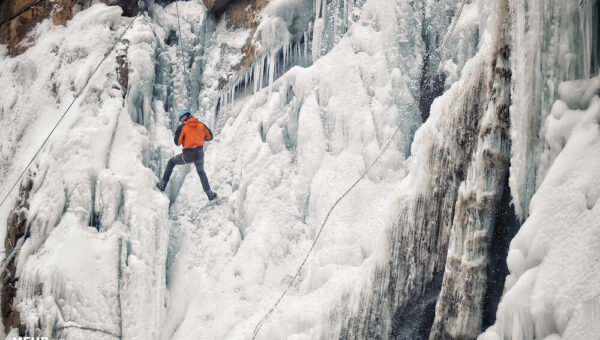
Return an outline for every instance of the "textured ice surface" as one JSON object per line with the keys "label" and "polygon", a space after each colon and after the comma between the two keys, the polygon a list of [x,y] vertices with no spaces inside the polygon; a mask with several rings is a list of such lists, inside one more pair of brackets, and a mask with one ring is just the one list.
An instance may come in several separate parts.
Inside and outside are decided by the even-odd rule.
{"label": "textured ice surface", "polygon": [[206,167],[213,188],[225,199],[218,205],[207,203],[195,172],[190,172],[171,210],[171,217],[176,218],[170,248],[174,253],[168,273],[170,300],[163,337],[193,339],[199,334],[212,338],[249,338],[256,324],[285,288],[300,263],[329,207],[375,158],[398,124],[403,127],[397,144],[392,147],[367,179],[352,192],[334,214],[298,284],[262,328],[259,339],[317,338],[330,327],[329,312],[346,294],[360,295],[362,279],[369,276],[384,244],[382,230],[391,223],[398,182],[405,174],[403,163],[420,115],[414,105],[410,106],[418,71],[405,65],[402,57],[419,63],[420,55],[414,51],[398,51],[394,42],[419,31],[405,32],[397,22],[397,16],[411,17],[401,6],[383,1],[371,1],[365,5],[363,15],[369,19],[354,25],[329,54],[323,56],[308,68],[293,68],[267,88],[251,96],[241,97],[222,108],[217,117],[218,136],[206,149]]}
{"label": "textured ice surface", "polygon": [[511,13],[511,34],[513,38],[511,45],[512,52],[511,59],[513,81],[511,115],[511,136],[512,142],[510,180],[511,193],[517,214],[523,219],[527,218],[530,198],[542,182],[548,165],[539,159],[544,147],[540,130],[556,99],[559,82],[590,77],[590,68],[598,66],[597,43],[597,34],[593,28],[594,14],[597,18],[597,1],[523,0],[510,0],[509,5]]}
{"label": "textured ice surface", "polygon": [[[418,151],[430,140],[443,139],[447,109],[456,101],[450,95],[437,102],[437,113],[415,144],[412,138],[421,121],[416,104],[426,53],[435,54],[460,3],[453,1],[271,1],[265,11],[260,61],[242,76],[252,90],[220,94],[219,82],[242,57],[239,50],[249,32],[230,30],[207,15],[200,0],[180,2],[183,54],[179,48],[175,3],[150,8],[153,17],[141,16],[117,48],[128,55],[129,85],[125,99],[116,78],[114,53],[107,60],[33,166],[36,175],[29,217],[31,233],[19,257],[19,293],[16,301],[24,323],[39,334],[74,338],[176,339],[249,339],[256,324],[290,281],[331,204],[368,167],[396,128],[402,127],[398,140],[366,179],[339,205],[297,284],[260,331],[261,339],[311,339],[336,335],[348,315],[362,308],[360,298],[371,293],[375,267],[389,257],[386,236],[397,219],[398,202],[427,185],[426,156]],[[598,79],[558,83],[563,80],[590,77],[595,49],[588,14],[592,2],[531,1],[509,1],[511,17],[513,84],[511,185],[514,201],[523,218],[530,216],[511,248],[508,260],[511,272],[497,322],[481,338],[591,339],[598,331],[598,253],[598,128]],[[4,194],[109,46],[130,19],[120,17],[119,8],[96,5],[79,13],[63,28],[44,22],[32,33],[37,43],[21,56],[8,59],[5,49],[0,50],[1,113],[0,162],[1,186]],[[219,134],[206,150],[206,167],[211,184],[221,197],[215,204],[207,201],[195,172],[187,166],[177,167],[165,196],[152,189],[168,158],[179,151],[172,145],[173,113],[187,106]],[[490,6],[482,0],[467,4],[438,69],[427,72],[445,72],[444,88],[466,86],[449,92],[469,92],[471,75],[463,68],[477,52]],[[544,52],[558,46],[563,53],[548,59]],[[0,210],[0,221],[6,221],[11,201]],[[411,152],[423,158],[406,162]]]}
{"label": "textured ice surface", "polygon": [[[597,87],[598,77],[585,81],[562,83],[559,97],[545,123],[545,139],[550,147],[544,155],[551,165],[546,176],[531,201],[529,216],[512,242],[507,260],[510,271],[506,284],[505,294],[499,306],[496,324],[483,334],[479,339],[542,339],[554,334],[563,339],[593,339],[600,333],[600,291],[597,284],[600,279],[600,203],[600,179],[597,175],[600,164],[600,133],[598,126],[600,115],[600,98],[596,95],[590,100],[587,94]],[[570,109],[563,100],[568,101],[578,109]]]}
{"label": "textured ice surface", "polygon": [[[158,118],[149,109],[153,73],[154,35],[147,25],[148,19],[142,16],[126,35],[130,78],[129,96],[124,100],[116,75],[117,63],[113,53],[103,64],[32,167],[35,177],[28,220],[31,236],[24,244],[18,259],[18,291],[15,302],[23,323],[33,335],[80,338],[153,338],[158,326],[163,300],[165,260],[168,232],[168,199],[151,188],[156,175],[147,167],[153,135],[147,128]],[[6,190],[70,102],[87,77],[132,18],[120,18],[121,8],[99,4],[79,13],[64,28],[45,21],[33,32],[37,43],[20,57],[2,59],[2,82],[14,91],[2,102],[7,135],[3,134],[3,155],[13,154],[11,163],[2,163],[6,173],[1,187]]]}

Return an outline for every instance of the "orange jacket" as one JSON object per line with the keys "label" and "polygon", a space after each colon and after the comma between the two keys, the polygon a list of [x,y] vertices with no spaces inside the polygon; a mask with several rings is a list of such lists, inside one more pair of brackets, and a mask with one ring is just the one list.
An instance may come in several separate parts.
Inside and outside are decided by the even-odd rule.
{"label": "orange jacket", "polygon": [[175,134],[174,141],[176,145],[183,145],[183,149],[191,149],[203,146],[205,141],[209,141],[213,139],[213,135],[210,129],[203,123],[199,122],[197,118],[192,117],[179,126]]}

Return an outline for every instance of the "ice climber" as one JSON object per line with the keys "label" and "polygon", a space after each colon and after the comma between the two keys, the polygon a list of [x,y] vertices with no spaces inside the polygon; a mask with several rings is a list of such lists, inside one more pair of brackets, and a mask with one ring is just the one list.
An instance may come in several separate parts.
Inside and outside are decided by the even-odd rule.
{"label": "ice climber", "polygon": [[203,146],[205,141],[210,141],[214,138],[210,129],[196,118],[192,116],[188,110],[181,110],[178,114],[178,118],[181,123],[177,129],[174,138],[175,145],[183,145],[183,152],[173,157],[168,162],[162,180],[157,182],[156,186],[159,190],[164,191],[172,173],[174,166],[189,163],[194,163],[202,184],[202,186],[209,200],[215,199],[218,195],[211,190],[207,176],[204,170],[204,155]]}

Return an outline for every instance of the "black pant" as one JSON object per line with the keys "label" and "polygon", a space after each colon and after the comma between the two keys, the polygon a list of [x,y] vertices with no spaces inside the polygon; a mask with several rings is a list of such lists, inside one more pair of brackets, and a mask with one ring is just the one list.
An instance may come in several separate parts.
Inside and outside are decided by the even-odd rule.
{"label": "black pant", "polygon": [[204,170],[204,152],[201,150],[194,150],[192,151],[186,151],[173,157],[169,160],[163,176],[163,181],[166,185],[168,182],[172,173],[174,166],[183,164],[192,163],[195,165],[196,169],[201,181],[202,185],[204,191],[207,192],[211,191],[207,176]]}

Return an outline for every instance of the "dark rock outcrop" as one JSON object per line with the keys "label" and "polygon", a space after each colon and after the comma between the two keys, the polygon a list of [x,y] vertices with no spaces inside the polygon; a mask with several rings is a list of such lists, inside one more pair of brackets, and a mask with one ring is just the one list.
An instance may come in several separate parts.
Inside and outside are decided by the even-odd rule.
{"label": "dark rock outcrop", "polygon": [[255,59],[255,46],[252,42],[252,39],[260,23],[258,20],[258,14],[265,8],[268,3],[268,0],[249,0],[245,1],[237,1],[231,4],[226,10],[225,15],[226,22],[229,29],[251,29],[251,34],[242,49],[244,56],[240,62],[236,67],[236,71],[249,67]]}
{"label": "dark rock outcrop", "polygon": [[[121,7],[123,10],[123,16],[132,17],[137,15],[141,10],[139,6],[139,1],[135,0],[118,0],[117,5]],[[107,1],[109,0],[104,0]]]}
{"label": "dark rock outcrop", "polygon": [[127,57],[127,49],[119,51],[116,57],[117,64],[118,66],[116,71],[117,73],[117,78],[122,90],[123,98],[125,98],[128,89],[129,73],[129,63]]}
{"label": "dark rock outcrop", "polygon": [[[34,41],[27,41],[27,35],[37,24],[46,19],[51,18],[56,25],[65,25],[67,21],[73,17],[75,5],[78,5],[78,0],[57,0],[53,1],[45,0],[5,0],[0,3],[0,44],[6,44],[8,48],[8,52],[11,57],[17,56],[25,51]],[[116,4],[122,7],[124,16],[133,16],[140,12],[140,8],[137,0],[117,0]],[[108,4],[110,0],[100,0]]]}
{"label": "dark rock outcrop", "polygon": [[17,247],[18,240],[25,236],[27,231],[29,202],[29,197],[33,186],[33,182],[31,178],[25,178],[21,184],[19,194],[14,207],[8,218],[6,236],[4,244],[4,248],[8,263],[4,264],[5,271],[3,272],[1,299],[2,320],[4,328],[7,333],[13,328],[19,328],[19,334],[24,334],[25,330],[21,323],[20,314],[15,308],[13,302],[16,295],[16,283],[18,279],[15,275],[16,271],[16,263],[18,248],[11,258],[7,256],[12,253],[14,248]]}
{"label": "dark rock outcrop", "polygon": [[[225,20],[228,29],[246,29],[250,30],[249,36],[244,45],[241,49],[243,56],[239,63],[233,67],[233,71],[238,72],[249,68],[256,59],[256,46],[254,42],[254,37],[260,22],[258,19],[260,12],[268,5],[268,0],[237,0],[229,3],[227,7],[223,9],[223,14],[220,20]],[[219,89],[223,88],[229,83],[230,79],[223,79],[219,80]],[[206,4],[209,0],[204,0]],[[260,40],[261,37],[256,38]]]}
{"label": "dark rock outcrop", "polygon": [[45,0],[5,0],[0,6],[0,43],[7,45],[9,54],[12,57],[23,53],[32,42],[26,41],[27,35],[37,24],[47,18],[51,18],[56,25],[63,25],[73,16],[73,8],[78,0],[57,0],[53,2]]}
{"label": "dark rock outcrop", "polygon": [[[203,1],[209,12],[214,13],[222,12],[230,2],[233,2],[230,0],[203,0]],[[242,1],[245,2],[247,1]]]}

